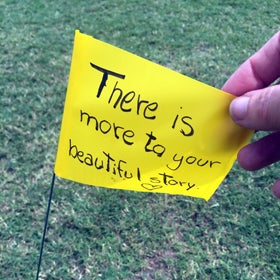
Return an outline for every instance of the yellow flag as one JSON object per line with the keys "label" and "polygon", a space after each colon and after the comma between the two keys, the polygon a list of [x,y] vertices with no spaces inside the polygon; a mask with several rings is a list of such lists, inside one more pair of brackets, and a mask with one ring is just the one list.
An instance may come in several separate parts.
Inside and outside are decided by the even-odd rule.
{"label": "yellow flag", "polygon": [[203,198],[208,200],[230,170],[236,158],[237,151],[248,142],[252,132],[239,127],[233,123],[228,113],[228,106],[233,97],[226,93],[108,44],[76,31],[72,61],[55,167],[55,174],[63,178],[90,185],[129,190],[177,194]]}

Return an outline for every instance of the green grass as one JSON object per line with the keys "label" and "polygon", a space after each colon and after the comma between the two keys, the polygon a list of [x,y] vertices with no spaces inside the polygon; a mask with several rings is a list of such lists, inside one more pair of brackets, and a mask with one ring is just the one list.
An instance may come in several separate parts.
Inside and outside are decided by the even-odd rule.
{"label": "green grass", "polygon": [[[40,0],[26,1],[0,0],[0,166],[0,279],[35,279],[38,257],[49,190],[55,157],[71,59],[74,32],[76,28],[93,36],[219,88],[239,64],[262,45],[279,27],[279,1],[234,0],[180,0],[142,1],[138,0],[100,1],[44,1]],[[41,279],[254,279],[279,279],[280,236],[279,209],[280,204],[270,193],[271,184],[279,175],[279,164],[254,173],[246,172],[236,165],[211,200],[207,203],[201,200],[186,197],[113,190],[83,186],[59,179],[55,187],[41,271]]]}

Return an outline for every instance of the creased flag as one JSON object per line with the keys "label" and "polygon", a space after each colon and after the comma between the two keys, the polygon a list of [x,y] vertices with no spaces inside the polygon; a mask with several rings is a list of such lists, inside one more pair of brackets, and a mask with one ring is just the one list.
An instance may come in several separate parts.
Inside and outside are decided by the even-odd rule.
{"label": "creased flag", "polygon": [[226,93],[130,53],[76,31],[68,86],[55,167],[55,174],[63,178],[90,185],[137,191],[177,194],[209,199],[230,170],[236,158],[237,151],[250,140],[252,132],[235,125],[228,114],[228,106],[233,97]]}

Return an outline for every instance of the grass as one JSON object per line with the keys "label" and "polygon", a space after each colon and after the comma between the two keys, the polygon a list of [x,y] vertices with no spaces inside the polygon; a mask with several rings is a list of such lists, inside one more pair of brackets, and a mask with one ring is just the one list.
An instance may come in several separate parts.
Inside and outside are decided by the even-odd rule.
{"label": "grass", "polygon": [[[239,64],[262,45],[279,27],[279,1],[273,0],[268,2],[258,1],[181,0],[141,1],[137,0],[99,1],[27,1],[0,0],[0,93],[0,172],[1,176],[0,189],[0,279],[35,279],[45,213],[55,157],[72,51],[74,30],[77,29],[214,86],[220,87]],[[253,279],[279,279],[280,234],[279,211],[280,203],[270,194],[270,186],[279,175],[279,163],[269,168],[253,173],[245,172],[236,164],[212,199],[208,202],[187,197],[128,192],[83,186],[58,179],[55,187],[41,271],[41,279]]]}

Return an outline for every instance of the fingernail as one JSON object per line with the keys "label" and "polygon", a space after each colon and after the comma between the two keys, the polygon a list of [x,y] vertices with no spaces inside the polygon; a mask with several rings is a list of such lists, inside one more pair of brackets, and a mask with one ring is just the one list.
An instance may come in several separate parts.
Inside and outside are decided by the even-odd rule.
{"label": "fingernail", "polygon": [[239,121],[245,119],[247,115],[249,99],[249,97],[242,96],[244,97],[239,97],[233,100],[230,105],[230,113],[232,117],[235,121]]}

